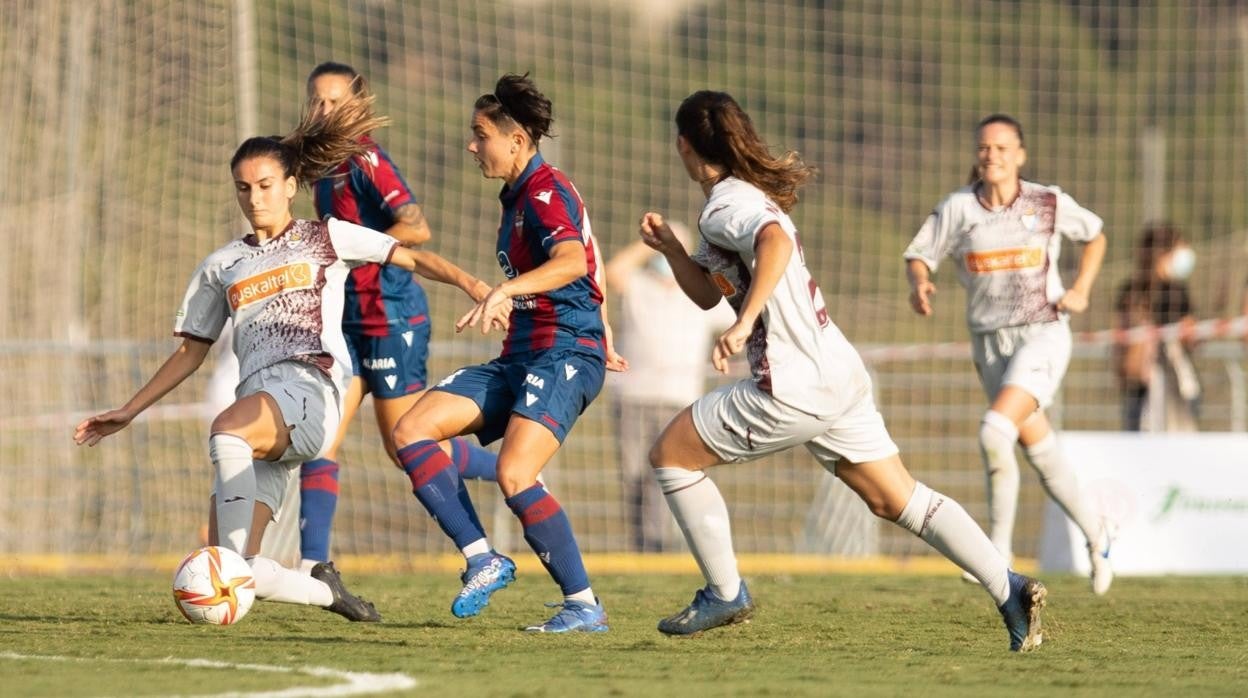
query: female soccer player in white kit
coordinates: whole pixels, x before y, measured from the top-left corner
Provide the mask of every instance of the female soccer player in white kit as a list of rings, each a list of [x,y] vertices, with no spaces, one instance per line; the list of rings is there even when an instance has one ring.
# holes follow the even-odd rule
[[[1100,269],[1106,246],[1102,220],[1059,189],[1023,180],[1019,173],[1026,160],[1021,124],[1008,115],[996,114],[984,118],[976,127],[977,157],[970,183],[947,196],[929,216],[905,252],[912,310],[925,317],[932,314],[931,296],[937,290],[930,277],[943,257],[953,257],[960,282],[967,290],[967,316],[976,368],[991,406],[982,418],[979,440],[987,474],[991,540],[1009,561],[1020,484],[1014,443],[1020,443],[1048,493],[1087,537],[1093,592],[1104,595],[1112,583],[1108,535],[1100,515],[1081,493],[1075,472],[1062,457],[1055,434],[1044,412],[1056,394],[1071,357],[1072,339],[1067,317],[1087,309],[1089,292]],[[1063,288],[1057,265],[1062,236],[1084,244],[1077,276],[1069,290]]]
[[[915,481],[905,468],[874,403],[870,378],[858,354],[829,318],[820,290],[805,266],[797,231],[787,212],[797,202],[797,190],[813,172],[794,151],[774,159],[735,100],[723,92],[699,91],[684,100],[676,113],[677,149],[690,178],[699,183],[707,198],[699,220],[701,245],[691,258],[658,213],[646,212],[641,219],[640,237],[667,258],[683,290],[697,305],[710,310],[725,296],[737,314],[737,321],[718,338],[711,357],[716,370],[726,371],[728,358],[745,349],[753,376],[710,392],[675,417],[651,449],[650,460],[664,495],[708,583],[684,610],[658,623],[661,633],[688,635],[749,618],[753,601],[736,567],[726,503],[705,471],[715,465],[744,462],[803,444],[821,465],[839,477],[865,501],[873,513],[910,530],[980,581],[1004,616],[1012,651],[1029,650],[1041,643],[1039,614],[1047,595],[1043,584],[1013,572],[965,510],[951,499]]]
[[[368,262],[392,264],[459,287],[477,301],[490,291],[488,286],[432,253],[403,248],[393,237],[339,220],[294,220],[289,206],[300,184],[309,184],[327,170],[366,149],[359,137],[386,122],[372,113],[370,99],[334,110],[329,116],[310,108],[299,127],[287,137],[257,137],[246,140],[232,157],[231,166],[238,204],[254,231],[210,254],[195,272],[175,320],[175,333],[184,340],[157,372],[123,407],[85,419],[76,429],[75,442],[92,446],[127,426],[138,415],[191,375],[202,363],[228,318],[234,321],[233,347],[241,366],[235,402],[214,418],[208,445],[215,472],[209,543],[228,547],[248,558],[254,572],[257,598],[324,607],[357,622],[379,619],[374,606],[348,593],[332,563],[320,563],[307,576],[258,555],[264,530],[280,507],[290,470],[326,451],[336,434],[351,365],[341,327],[344,282],[352,266]]]

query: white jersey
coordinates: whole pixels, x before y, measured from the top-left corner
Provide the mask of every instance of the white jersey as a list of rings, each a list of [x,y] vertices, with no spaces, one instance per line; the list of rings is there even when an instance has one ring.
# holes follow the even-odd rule
[[[394,237],[333,218],[326,221],[294,220],[279,236],[261,243],[254,234],[233,241],[209,255],[194,274],[175,320],[175,335],[213,342],[218,338],[227,318],[233,318],[233,349],[240,362],[240,382],[267,367],[289,359],[311,363],[325,372],[342,392],[351,375],[351,363],[341,328],[345,281],[351,267],[370,262],[386,263],[398,244]]]
[[[759,388],[781,402],[815,416],[832,417],[842,414],[870,390],[870,379],[857,352],[829,319],[822,294],[806,268],[796,228],[790,218],[757,187],[732,177],[715,185],[698,221],[702,240],[692,259],[709,273],[734,310],[739,313],[753,279],[756,238],[768,224],[775,223],[794,241],[795,249],[780,280],[761,313],[745,348],[753,377]]]
[[[1013,203],[995,212],[984,207],[971,186],[962,187],[944,199],[929,216],[905,252],[904,259],[923,261],[934,273],[941,259],[951,255],[956,262],[959,281],[967,290],[967,321],[972,333],[984,333],[1007,327],[1054,321],[1060,317],[1055,304],[1065,294],[1057,264],[1061,248],[1061,235],[1078,242],[1089,242],[1102,233],[1103,221],[1056,187],[1021,180],[1021,191]]]

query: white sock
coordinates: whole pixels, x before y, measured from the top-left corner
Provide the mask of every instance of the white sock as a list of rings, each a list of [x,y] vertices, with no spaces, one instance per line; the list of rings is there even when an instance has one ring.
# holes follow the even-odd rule
[[[1074,523],[1079,527],[1090,544],[1098,548],[1101,544],[1101,525],[1100,518],[1080,489],[1076,472],[1062,456],[1055,433],[1051,432],[1038,442],[1024,448],[1026,455],[1039,474],[1041,482],[1048,493]]]
[[[213,433],[209,440],[209,454],[215,470],[216,513],[219,544],[233,550],[241,555],[245,553],[248,534],[252,524],[257,487],[252,455],[254,450],[243,438],[225,433]]]
[[[333,602],[332,591],[326,583],[294,570],[283,567],[272,559],[257,556],[249,560],[255,580],[257,598],[262,600],[325,607],[330,606]]]
[[[468,544],[460,549],[466,560],[475,555],[490,552],[491,548],[486,538],[482,538]]]
[[[597,605],[597,598],[592,591],[592,588],[587,587],[587,588],[581,591],[565,596],[565,600],[575,600],[590,605]]]
[[[302,559],[300,565],[299,571],[304,574],[310,574],[313,567],[314,567],[322,561],[307,559]]]
[[[998,605],[1004,604],[1008,597],[1008,563],[965,510],[955,501],[929,488],[922,483],[917,482],[914,491],[896,523],[919,537],[978,580]]]
[[[1008,417],[990,409],[983,417],[979,436],[981,451],[987,475],[989,515],[989,535],[992,542],[1008,562],[1012,557],[1012,538],[1020,487],[1020,474],[1014,448],[1019,436],[1018,429]]]
[[[669,467],[654,468],[655,476],[668,504],[686,539],[693,555],[712,590],[722,599],[731,600],[736,598],[741,582],[733,549],[730,523],[726,504],[718,489],[705,472]]]

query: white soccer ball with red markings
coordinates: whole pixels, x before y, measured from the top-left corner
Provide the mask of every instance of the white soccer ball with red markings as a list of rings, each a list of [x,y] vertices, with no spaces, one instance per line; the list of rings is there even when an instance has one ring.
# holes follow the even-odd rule
[[[229,549],[217,546],[208,546],[193,552],[182,561],[175,572],[172,589],[174,600],[180,612],[192,623],[201,624],[229,625],[237,622],[245,616],[255,600],[255,583],[250,566],[243,557]]]

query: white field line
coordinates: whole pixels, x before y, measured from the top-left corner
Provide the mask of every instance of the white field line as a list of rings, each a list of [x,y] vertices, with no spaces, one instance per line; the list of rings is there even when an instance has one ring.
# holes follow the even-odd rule
[[[11,652],[0,652],[0,659],[34,661],[88,663],[97,662],[184,666],[194,668],[225,669],[286,674],[299,674],[326,679],[334,679],[344,682],[335,685],[308,687],[295,687],[271,691],[186,694],[185,698],[286,698],[333,698],[384,693],[414,688],[418,682],[407,674],[395,673],[385,674],[343,671],[324,667],[307,666],[301,667],[288,667],[269,665],[235,663],[204,659],[181,659],[177,658],[149,659],[92,658],[42,655],[29,655]]]

